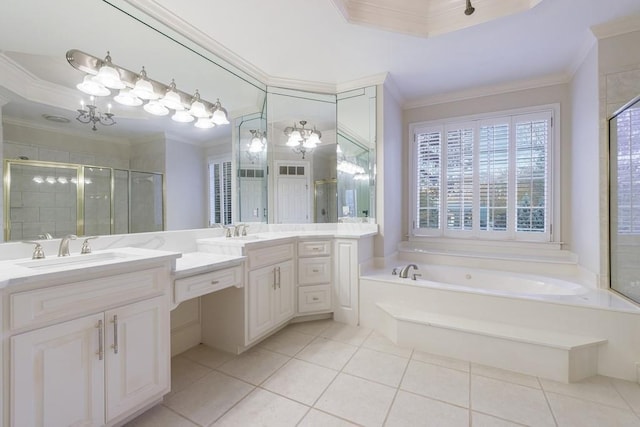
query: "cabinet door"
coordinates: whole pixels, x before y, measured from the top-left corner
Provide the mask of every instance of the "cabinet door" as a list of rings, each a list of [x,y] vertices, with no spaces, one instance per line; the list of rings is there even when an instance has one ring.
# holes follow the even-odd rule
[[[105,365],[99,352],[102,347],[100,339],[104,331],[104,316],[100,313],[14,336],[11,340],[11,408],[10,412],[11,426],[17,427],[32,426],[67,426],[71,425],[94,426],[105,425],[104,402],[104,373]]]
[[[334,245],[334,288],[332,301],[333,302],[334,320],[352,325],[357,325],[359,320],[359,304],[358,300],[359,290],[358,285],[359,281],[358,274],[358,244],[356,240],[336,239]]]
[[[158,397],[169,391],[170,365],[170,333],[169,316],[166,297],[157,297],[105,312],[106,326],[106,383],[107,401],[106,416],[108,422],[127,411],[135,408],[154,396]]]
[[[294,284],[294,276],[293,261],[287,261],[276,265],[276,276],[277,284],[276,289],[275,304],[274,308],[275,312],[275,324],[278,324],[291,318],[292,318],[295,313],[295,302],[294,295],[295,291]]]
[[[276,271],[273,265],[249,272],[249,282],[247,288],[247,314],[248,320],[247,325],[248,340],[250,341],[271,329],[275,323],[274,312],[274,307]]]

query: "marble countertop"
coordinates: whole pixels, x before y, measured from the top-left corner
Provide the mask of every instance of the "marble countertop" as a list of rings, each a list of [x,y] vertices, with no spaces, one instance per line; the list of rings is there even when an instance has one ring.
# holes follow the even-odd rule
[[[127,247],[114,249],[94,251],[90,254],[76,254],[66,257],[49,257],[42,259],[33,260],[29,258],[0,261],[0,289],[11,287],[21,284],[28,283],[45,279],[52,280],[69,277],[70,281],[82,280],[82,278],[90,278],[94,275],[113,268],[132,268],[139,264],[145,264],[151,261],[160,263],[170,261],[174,270],[176,261],[182,255],[178,252]]]
[[[208,272],[241,264],[246,257],[242,256],[220,254],[204,252],[192,252],[188,253],[183,253],[182,258],[176,259],[176,267],[174,273],[174,278],[180,278]]]

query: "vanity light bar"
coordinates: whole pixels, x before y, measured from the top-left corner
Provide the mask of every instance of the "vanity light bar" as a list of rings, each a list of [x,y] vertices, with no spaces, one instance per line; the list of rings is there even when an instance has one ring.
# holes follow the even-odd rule
[[[104,59],[97,57],[75,49],[72,49],[66,52],[66,58],[70,65],[76,69],[85,73],[93,75],[97,75],[100,69],[104,64]],[[165,94],[170,90],[177,92],[184,107],[191,107],[194,96],[179,90],[175,88],[175,85],[167,85],[149,78],[145,74],[145,78],[153,87],[155,93],[161,95]],[[136,82],[140,76],[140,74],[127,69],[110,62],[110,66],[116,69],[127,88],[133,89]],[[200,98],[199,93],[196,100],[203,104],[205,109],[213,114],[217,111],[222,112],[228,120],[227,114],[225,109],[221,107],[219,100],[213,103]],[[226,124],[224,122],[215,124]]]

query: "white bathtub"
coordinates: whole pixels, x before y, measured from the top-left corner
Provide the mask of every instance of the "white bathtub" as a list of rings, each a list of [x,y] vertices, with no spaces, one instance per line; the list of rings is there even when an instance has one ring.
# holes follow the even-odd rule
[[[383,274],[378,279],[407,285],[426,286],[437,288],[447,288],[457,290],[511,296],[533,296],[538,297],[545,296],[582,295],[588,293],[589,289],[582,285],[577,283],[554,278],[498,271],[434,265],[421,265],[417,271],[412,269],[407,278],[401,278],[397,275]],[[416,280],[412,279],[414,273],[421,274]]]
[[[498,324],[517,330],[521,328],[544,331],[551,334],[600,338],[608,340],[597,357],[597,370],[599,374],[636,381],[640,373],[640,368],[636,369],[636,363],[640,361],[640,308],[608,290],[594,288],[572,281],[536,275],[452,266],[418,264],[418,273],[423,275],[412,281],[413,269],[409,272],[409,278],[403,279],[391,274],[392,267],[363,271],[359,283],[359,321],[362,326],[375,329],[390,337],[385,333],[386,323],[383,306],[408,313],[424,313],[432,317],[465,319],[478,324]],[[422,350],[473,361],[474,352],[468,355],[443,352],[440,343],[426,343]],[[486,358],[478,362],[491,365],[491,348],[483,348]]]

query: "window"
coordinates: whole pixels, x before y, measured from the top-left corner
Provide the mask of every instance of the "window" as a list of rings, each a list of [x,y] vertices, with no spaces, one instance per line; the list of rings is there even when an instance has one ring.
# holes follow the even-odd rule
[[[538,112],[488,117],[473,117],[468,120],[435,122],[413,125],[415,169],[414,203],[413,216],[413,235],[439,235],[443,236],[542,241],[551,239],[551,196],[552,110]]]
[[[232,194],[231,189],[231,172],[232,174],[231,161],[228,159],[211,159],[208,164],[209,184],[209,225],[218,224],[227,225],[232,223],[231,198]]]
[[[618,234],[636,235],[640,234],[640,199],[639,195],[640,181],[640,167],[638,166],[640,158],[640,108],[631,108],[618,115],[615,119],[617,150],[615,164],[617,171],[617,228]]]

